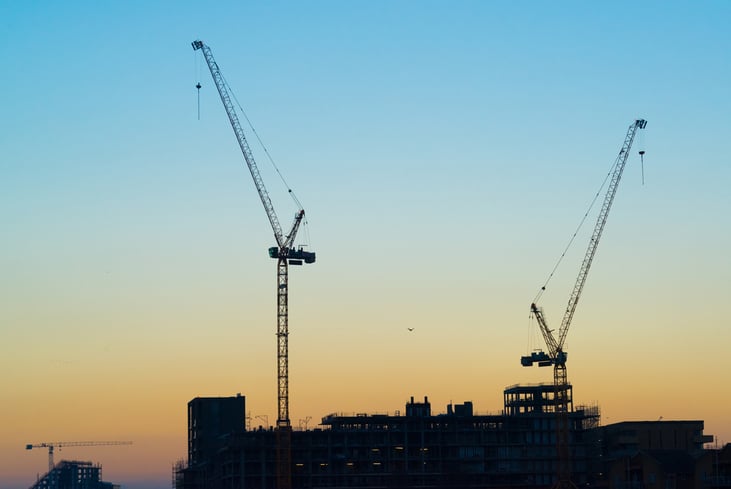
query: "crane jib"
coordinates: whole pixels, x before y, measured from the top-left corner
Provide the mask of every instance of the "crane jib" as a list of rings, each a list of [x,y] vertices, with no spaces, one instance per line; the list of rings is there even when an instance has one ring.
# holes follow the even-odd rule
[[[259,196],[271,225],[277,242],[281,247],[284,243],[282,230],[267,191],[265,187],[252,153],[231,100],[231,97],[224,81],[222,75],[209,47],[199,40],[192,42],[193,49],[202,51],[221,99],[245,160],[248,168],[251,174]]]
[[[196,40],[191,43],[194,50],[201,50],[208,66],[235,135],[249,170],[273,231],[275,239],[280,250],[292,249],[296,235],[304,215],[304,210],[298,211],[290,231],[285,237],[270,198],[263,181],[233,104],[225,81],[209,47],[200,40]],[[309,256],[301,258],[304,263],[314,263],[314,252],[301,252]],[[282,254],[278,253],[277,258]]]

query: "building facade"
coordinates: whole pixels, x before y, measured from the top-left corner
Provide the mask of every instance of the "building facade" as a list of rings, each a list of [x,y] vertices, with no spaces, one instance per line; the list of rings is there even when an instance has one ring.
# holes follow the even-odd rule
[[[594,433],[599,449],[599,457],[594,460],[592,469],[604,486],[613,489],[701,489],[721,480],[719,477],[715,479],[713,451],[704,449],[704,445],[713,442],[713,436],[703,434],[704,422],[699,420],[659,421],[631,421],[617,423],[597,428]]]
[[[217,478],[215,471],[219,468],[216,464],[219,452],[229,445],[235,435],[245,432],[245,397],[239,394],[229,397],[197,397],[189,402],[187,408],[188,432],[188,456],[187,461],[177,463],[174,467],[174,477],[173,484],[179,488],[206,488],[211,487],[211,481]]]

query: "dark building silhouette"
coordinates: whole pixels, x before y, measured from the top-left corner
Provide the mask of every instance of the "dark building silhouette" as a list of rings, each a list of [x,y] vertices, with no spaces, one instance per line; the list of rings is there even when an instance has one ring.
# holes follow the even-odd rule
[[[707,485],[709,489],[731,489],[731,443],[718,450],[718,448],[711,450],[711,463],[712,469],[707,481]]]
[[[69,461],[63,460],[36,482],[30,489],[118,489],[120,487],[111,483],[102,481],[102,469],[100,465],[82,461]]]
[[[231,397],[198,397],[188,402],[188,459],[187,464],[176,464],[175,483],[177,487],[205,488],[209,487],[208,481],[212,480],[218,453],[226,446],[233,435],[243,432],[245,428],[245,397],[239,394]],[[183,466],[187,467],[185,471],[178,470]]]
[[[699,420],[684,420],[680,421],[627,421],[600,427],[595,430],[595,435],[600,454],[591,467],[596,473],[595,479],[603,481],[603,486],[614,489],[689,489],[714,487],[714,462],[713,451],[704,449],[704,445],[713,441],[713,436],[703,435],[704,423]]]
[[[224,445],[226,440],[226,435],[242,431],[245,427],[245,397],[239,394],[232,397],[199,397],[192,400],[188,403],[188,452],[189,462],[194,465],[210,459],[212,455]]]
[[[555,480],[556,442],[554,385],[512,386],[506,389],[504,411],[499,414],[475,414],[472,403],[449,405],[446,413],[433,414],[427,397],[421,402],[412,399],[406,404],[404,413],[384,414],[326,415],[317,429],[292,431],[292,484],[294,488],[387,487],[410,488],[451,488],[546,487]],[[190,444],[188,463],[178,464],[174,470],[176,489],[222,489],[247,488],[268,489],[276,487],[276,432],[271,429],[244,430],[242,406],[237,430],[208,432],[189,430],[189,437],[196,436],[195,442]],[[591,462],[598,456],[595,430],[599,423],[599,407],[579,407],[574,409],[569,385],[570,434],[574,479],[580,486],[594,483]],[[229,398],[198,398],[189,403],[189,420],[196,421],[196,416],[190,417],[190,407],[194,402],[215,404]],[[216,440],[203,440],[207,435],[214,436]]]
[[[713,436],[703,434],[704,422],[699,420],[677,421],[670,420],[668,421],[625,421],[604,426],[599,429],[602,449],[606,452],[616,454],[632,453],[642,450],[679,450],[694,453],[703,451],[704,445],[713,441]]]
[[[551,486],[556,477],[556,436],[555,389],[552,384],[510,386],[504,390],[504,406],[501,414],[476,414],[472,402],[447,405],[446,413],[434,414],[428,398],[418,401],[411,398],[403,411],[392,414],[331,414],[323,417],[317,429],[292,431],[292,488],[430,488],[434,489],[543,488]],[[570,453],[573,483],[579,488],[623,489],[731,489],[731,444],[717,450],[703,449],[713,438],[703,434],[704,422],[697,420],[659,421],[627,421],[600,427],[598,406],[574,406],[570,384],[567,389],[569,408]],[[243,397],[197,398],[189,403],[189,460],[175,465],[174,476],[176,489],[274,489],[276,485],[276,432],[269,427],[246,431]]]

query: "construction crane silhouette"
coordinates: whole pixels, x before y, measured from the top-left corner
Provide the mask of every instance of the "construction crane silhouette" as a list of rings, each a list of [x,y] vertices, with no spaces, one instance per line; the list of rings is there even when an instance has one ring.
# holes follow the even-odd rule
[[[292,227],[288,234],[284,235],[240,123],[226,83],[209,47],[199,39],[191,43],[194,51],[201,50],[204,56],[238,142],[273,231],[277,246],[269,248],[269,256],[277,261],[277,302],[278,388],[277,451],[277,488],[282,489],[289,489],[291,485],[291,425],[289,415],[288,362],[288,264],[297,265],[315,263],[315,252],[309,252],[294,246],[294,240],[305,214],[302,208],[296,213]]]
[[[74,442],[46,442],[35,444],[27,444],[25,449],[30,450],[36,448],[48,448],[48,471],[51,472],[54,467],[54,450],[66,447],[108,446],[117,445],[131,445],[132,441],[76,441]]]
[[[564,348],[564,343],[600,239],[637,131],[646,127],[647,122],[641,118],[631,124],[628,130],[622,147],[615,161],[602,207],[599,213],[592,236],[573,289],[570,296],[558,334],[558,339],[553,335],[553,331],[549,328],[542,310],[534,301],[531,305],[531,314],[536,319],[549,352],[539,351],[533,352],[528,356],[521,357],[521,365],[532,366],[535,362],[540,366],[554,366],[554,398],[556,418],[557,460],[557,480],[553,487],[563,489],[576,487],[571,478],[569,443],[568,400],[568,385],[566,369],[567,354]],[[640,155],[644,157],[644,150]]]

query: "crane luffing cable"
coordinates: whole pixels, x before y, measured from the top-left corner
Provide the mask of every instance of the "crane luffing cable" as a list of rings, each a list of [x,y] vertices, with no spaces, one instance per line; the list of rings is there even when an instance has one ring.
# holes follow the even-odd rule
[[[222,81],[233,100],[243,116],[252,132],[255,136],[270,163],[286,188],[291,197],[299,209],[304,208],[285,179],[271,155],[268,149],[259,135],[245,111],[236,96],[230,85],[221,72],[220,76]],[[195,86],[198,90],[198,119],[200,119],[200,89],[203,85],[198,81]],[[198,80],[200,77],[200,70],[198,60],[196,56],[196,75]]]
[[[558,347],[562,348],[572,319],[574,314],[590,268],[612,204],[625,166],[629,155],[632,144],[638,129],[645,129],[647,122],[641,119],[630,125],[623,145],[618,154],[604,200],[587,250],[565,312],[559,331]]]
[[[608,188],[591,237],[573,289],[570,296],[558,334],[558,340],[553,337],[552,330],[548,329],[545,319],[534,301],[531,305],[531,310],[539,323],[553,360],[560,362],[565,361],[565,354],[558,355],[562,351],[566,336],[574,314],[590,268],[613,201],[636,134],[638,129],[644,129],[647,124],[645,120],[639,119],[632,123],[629,128],[623,144],[608,176],[609,182]]]
[[[285,187],[287,188],[288,192],[299,209],[302,209],[303,207],[297,198],[273,159],[267,148],[264,144],[258,133],[253,125],[247,115],[227,81],[222,74],[221,77],[232,97],[250,128],[263,150],[272,166],[278,175]]]
[[[589,214],[594,206],[617,164],[617,161],[615,160],[605,177],[601,185],[595,194],[588,208],[584,214],[572,236],[560,256],[543,285],[539,290],[532,302],[537,303],[546,289],[569,249],[572,245],[579,232],[583,226]]]
[[[244,157],[255,184],[259,196],[271,225],[279,248],[283,250],[291,247],[297,230],[304,215],[304,210],[300,207],[291,230],[287,236],[283,235],[282,229],[268,193],[266,189],[238,117],[225,81],[209,47],[201,41],[197,40],[192,43],[194,50],[201,50],[207,63],[213,79],[218,91]]]

